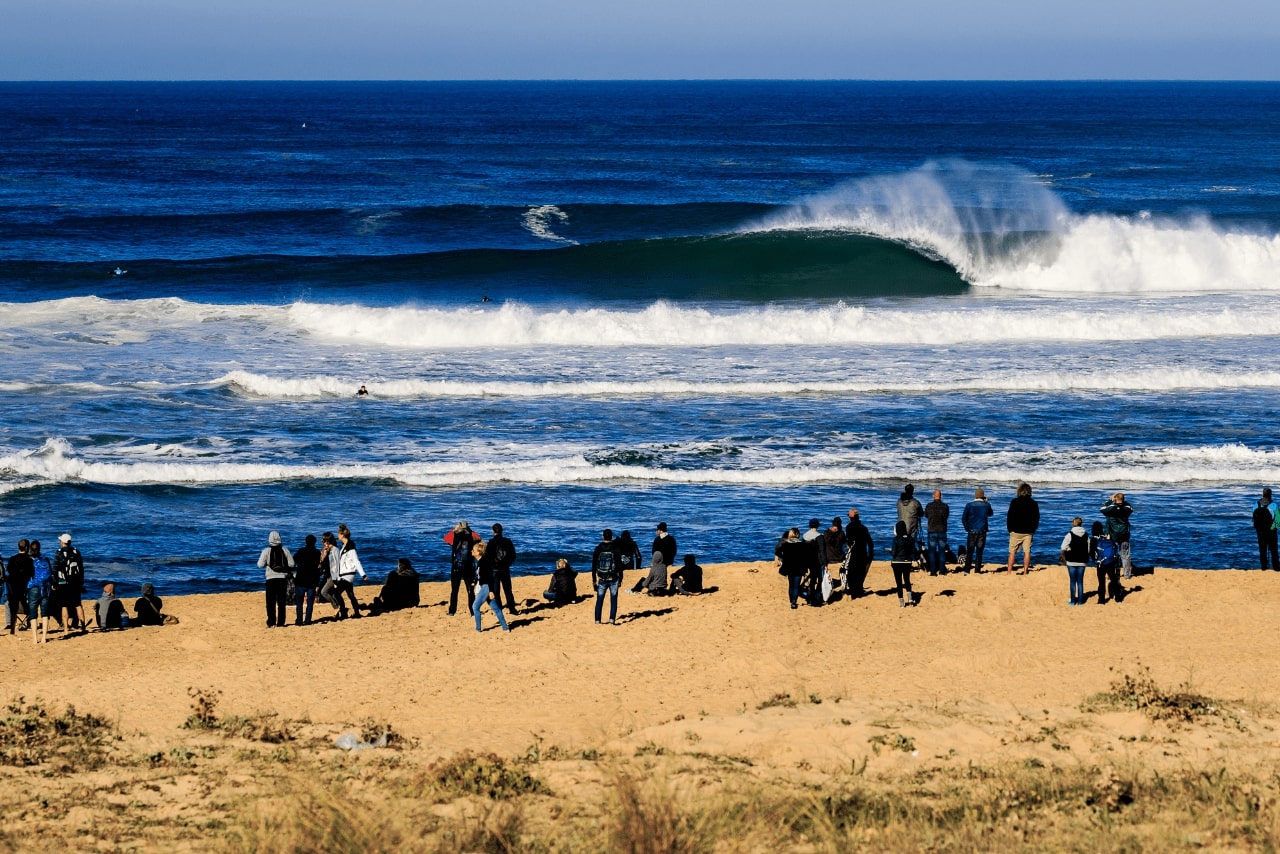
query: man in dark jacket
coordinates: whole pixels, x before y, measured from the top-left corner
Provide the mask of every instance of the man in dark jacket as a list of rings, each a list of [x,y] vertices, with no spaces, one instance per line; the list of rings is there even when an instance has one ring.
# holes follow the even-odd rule
[[[848,521],[845,527],[845,533],[848,549],[844,565],[846,571],[842,580],[844,595],[850,599],[865,595],[864,585],[868,569],[872,561],[874,553],[874,543],[868,528],[861,522],[858,509],[849,509],[848,514]]]
[[[316,547],[316,535],[308,534],[305,538],[305,545],[293,553],[295,564],[294,578],[295,592],[295,625],[311,625],[316,592],[321,579],[319,566],[320,552]]]
[[[1016,497],[1011,501],[1007,514],[1006,520],[1009,533],[1009,554],[1006,570],[1012,572],[1016,553],[1020,548],[1023,553],[1023,565],[1018,574],[1026,574],[1030,568],[1033,535],[1038,527],[1040,519],[1038,504],[1032,497],[1032,489],[1029,484],[1022,483],[1018,485]]]
[[[18,552],[9,558],[6,574],[6,583],[8,594],[8,608],[5,615],[6,623],[5,629],[12,633],[17,629],[23,629],[19,619],[19,614],[27,614],[27,587],[34,573],[33,563],[29,553],[29,540],[21,539],[18,543]]]
[[[50,608],[61,610],[61,619],[65,630],[69,632],[71,628],[70,618],[75,617],[81,633],[87,632],[87,623],[82,601],[84,589],[84,563],[81,554],[71,543],[71,534],[64,533],[59,537],[61,545],[54,558],[53,565],[53,585],[56,602]]]
[[[653,544],[652,551],[661,553],[664,561],[668,566],[672,565],[675,561],[677,553],[677,543],[675,538],[668,533],[666,522],[661,522],[657,525],[656,534]]]
[[[932,501],[925,507],[924,512],[927,522],[927,549],[926,556],[929,575],[945,574],[945,559],[947,547],[947,535],[949,515],[949,506],[942,499],[941,490],[934,489]]]
[[[1103,516],[1107,517],[1106,530],[1111,539],[1115,542],[1120,555],[1122,567],[1122,578],[1131,579],[1133,574],[1130,553],[1131,530],[1129,520],[1134,508],[1125,500],[1124,492],[1117,492],[1100,510]]]
[[[1280,551],[1278,551],[1278,533],[1275,526],[1277,511],[1277,506],[1273,499],[1271,488],[1263,488],[1261,499],[1257,501],[1251,518],[1257,535],[1261,570],[1273,569],[1280,572]],[[17,559],[16,555],[11,560],[11,572],[13,560]],[[1268,552],[1270,556],[1270,568],[1268,564]]]
[[[511,567],[516,557],[516,551],[513,542],[503,534],[503,526],[499,523],[494,523],[492,527],[493,534],[487,549],[494,554],[494,595],[499,607],[512,614],[518,613],[511,585]]]
[[[616,582],[612,580],[619,575],[621,564],[618,544],[613,538],[613,533],[611,529],[607,528],[602,531],[602,541],[594,548],[591,567],[592,589],[596,590],[600,583],[601,574],[610,579],[609,583],[620,583],[620,578]]]

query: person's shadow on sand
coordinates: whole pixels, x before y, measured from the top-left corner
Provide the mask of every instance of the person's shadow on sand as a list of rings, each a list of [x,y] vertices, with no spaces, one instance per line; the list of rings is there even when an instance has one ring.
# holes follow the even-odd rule
[[[621,614],[615,619],[618,624],[628,623],[633,621],[650,617],[663,616],[671,613],[677,610],[673,607],[655,609]]]

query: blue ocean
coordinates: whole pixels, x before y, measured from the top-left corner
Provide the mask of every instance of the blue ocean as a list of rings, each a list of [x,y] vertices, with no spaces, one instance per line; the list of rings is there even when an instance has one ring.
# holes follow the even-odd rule
[[[997,530],[1018,482],[1032,483],[1043,514],[1036,559],[1052,562],[1074,515],[1091,522],[1112,491],[1129,496],[1136,565],[1205,568],[1257,566],[1250,512],[1261,486],[1280,486],[1280,159],[1280,83],[487,82],[483,83],[0,83],[0,543],[72,533],[94,579],[155,583],[162,594],[255,589],[268,530],[279,530],[289,546],[346,522],[374,578],[407,556],[430,578],[448,574],[442,535],[461,517],[481,531],[501,521],[519,549],[518,573],[545,573],[558,555],[583,563],[606,525],[648,543],[659,520],[703,563],[768,558],[782,529],[858,508],[885,552],[901,487],[945,493],[958,546],[960,509],[980,485],[994,501]]]

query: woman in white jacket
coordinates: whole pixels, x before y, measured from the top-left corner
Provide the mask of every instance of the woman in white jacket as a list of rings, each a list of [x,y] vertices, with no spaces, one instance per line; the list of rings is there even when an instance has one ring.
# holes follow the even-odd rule
[[[338,529],[338,536],[342,543],[342,547],[338,557],[338,568],[334,586],[334,596],[340,608],[339,619],[346,619],[347,611],[342,599],[343,592],[347,594],[351,603],[351,616],[355,618],[361,617],[359,604],[354,593],[354,580],[357,574],[363,579],[367,578],[349,530],[345,524],[339,524]]]

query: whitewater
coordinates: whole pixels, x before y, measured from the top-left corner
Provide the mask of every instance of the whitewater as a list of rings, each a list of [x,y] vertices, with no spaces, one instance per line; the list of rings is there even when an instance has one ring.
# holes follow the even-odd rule
[[[0,537],[76,535],[93,576],[176,590],[255,589],[265,532],[279,529],[287,543],[348,523],[375,575],[406,555],[431,578],[447,571],[439,537],[459,518],[507,527],[523,555],[519,572],[546,572],[559,555],[584,562],[603,527],[632,530],[640,542],[662,520],[701,561],[768,558],[783,528],[859,508],[880,544],[887,544],[900,488],[942,489],[954,519],[979,485],[994,499],[996,542],[1016,484],[1032,483],[1045,520],[1036,555],[1047,563],[1074,515],[1091,521],[1108,494],[1122,488],[1133,502],[1137,564],[1207,569],[1253,565],[1249,512],[1262,485],[1280,486],[1280,446],[1273,428],[1280,386],[1280,184],[1256,144],[1274,124],[1270,89],[1035,84],[1035,99],[1013,86],[729,83],[737,108],[722,104],[723,89],[703,84],[643,84],[641,100],[602,84],[492,84],[464,117],[448,84],[319,87],[310,94],[331,118],[276,122],[299,102],[290,83],[212,87],[228,119],[193,147],[178,131],[193,119],[185,86],[0,89],[18,128],[0,128],[0,260]],[[144,134],[123,125],[108,104],[137,96]],[[34,145],[51,121],[67,129],[65,145]],[[1182,116],[1183,135],[1163,133],[1170,115]]]

